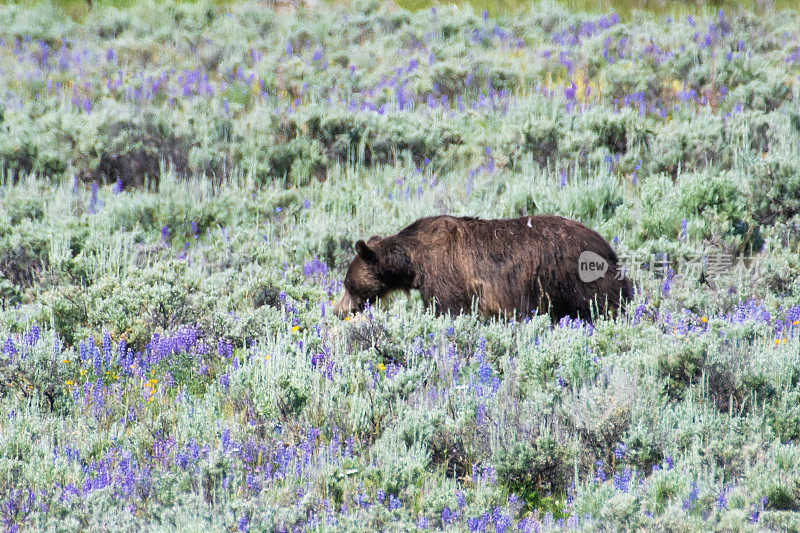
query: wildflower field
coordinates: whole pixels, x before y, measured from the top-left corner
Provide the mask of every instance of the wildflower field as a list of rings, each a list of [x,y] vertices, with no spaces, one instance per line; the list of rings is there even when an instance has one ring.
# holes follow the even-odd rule
[[[375,2],[274,9],[255,3],[204,4],[139,1],[122,9],[96,6],[76,20],[52,4],[0,5],[0,528],[4,530],[361,530],[582,531],[635,529],[755,531],[800,529],[800,20],[798,12],[751,12],[738,8],[680,16],[573,12],[548,2],[496,18],[467,6],[443,6],[412,12]],[[343,322],[330,312],[358,238],[395,232],[420,217],[444,213],[499,218],[549,212],[582,221],[612,242],[636,287],[636,298],[618,318],[552,323],[545,315],[509,321],[472,316],[438,317],[414,294],[398,296]]]

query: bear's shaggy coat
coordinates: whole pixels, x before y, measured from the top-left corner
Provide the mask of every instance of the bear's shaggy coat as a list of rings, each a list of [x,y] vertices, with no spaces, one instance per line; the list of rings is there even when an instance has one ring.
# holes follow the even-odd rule
[[[474,304],[480,313],[487,316],[505,315],[523,318],[534,313],[549,313],[554,321],[566,316],[591,320],[594,311],[615,313],[623,302],[633,297],[631,283],[619,274],[617,255],[605,239],[581,223],[556,216],[542,215],[506,220],[484,220],[468,217],[437,216],[420,219],[393,236],[382,237],[373,236],[366,242],[359,240],[356,244],[357,255],[349,267],[344,281],[345,293],[333,310],[340,317],[362,310],[366,304],[397,290],[418,289],[426,305],[434,302],[437,313],[469,312]],[[582,280],[579,262],[582,252],[592,252],[606,262],[608,268],[603,276],[588,282]]]

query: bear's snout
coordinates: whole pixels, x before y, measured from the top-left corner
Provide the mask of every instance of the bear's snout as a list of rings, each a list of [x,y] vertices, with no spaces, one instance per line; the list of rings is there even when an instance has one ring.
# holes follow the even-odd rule
[[[357,310],[353,299],[349,292],[345,289],[344,294],[334,306],[333,311],[336,316],[341,319],[345,318]]]

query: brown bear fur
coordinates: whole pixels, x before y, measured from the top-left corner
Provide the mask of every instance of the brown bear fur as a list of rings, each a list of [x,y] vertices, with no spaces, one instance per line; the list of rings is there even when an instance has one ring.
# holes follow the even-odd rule
[[[345,294],[333,309],[339,317],[363,310],[364,306],[396,290],[419,290],[425,304],[435,303],[437,313],[469,312],[474,303],[481,314],[492,317],[501,314],[523,318],[534,313],[549,313],[554,321],[566,316],[590,320],[595,310],[616,312],[622,302],[634,296],[630,282],[618,273],[618,256],[604,238],[581,223],[556,216],[543,215],[504,220],[482,220],[477,218],[442,216],[421,218],[395,235],[382,238],[377,236],[356,243],[357,254],[347,272],[344,283]],[[594,252],[609,264],[603,277],[587,283],[579,278],[579,257],[584,250]]]

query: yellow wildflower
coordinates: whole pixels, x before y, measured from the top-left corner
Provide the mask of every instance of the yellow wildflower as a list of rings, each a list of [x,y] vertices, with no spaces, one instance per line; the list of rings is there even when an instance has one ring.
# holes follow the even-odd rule
[[[68,386],[69,386],[73,385],[73,381],[72,380],[68,380],[64,383]]]
[[[299,330],[299,326],[296,325],[292,327],[292,332],[297,332]]]
[[[704,324],[705,323],[708,321],[707,317],[702,317],[701,320]]]
[[[385,364],[381,363],[377,365],[378,370],[383,373],[384,371],[385,373],[386,368]]]

